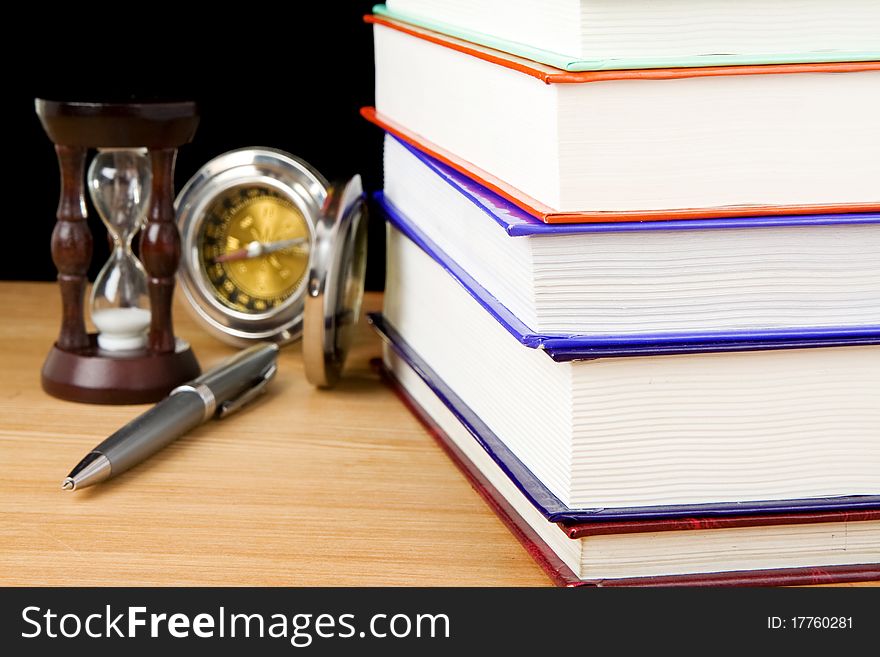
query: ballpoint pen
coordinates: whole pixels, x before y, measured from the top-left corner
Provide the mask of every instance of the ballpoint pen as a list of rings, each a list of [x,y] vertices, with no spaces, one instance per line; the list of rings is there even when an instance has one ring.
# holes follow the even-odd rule
[[[279,347],[270,343],[260,343],[238,353],[208,372],[188,383],[173,389],[169,396],[110,436],[86,455],[64,480],[61,487],[65,490],[74,490],[90,486],[126,471],[197,426],[215,417],[222,418],[238,410],[262,393],[277,371],[276,359]]]

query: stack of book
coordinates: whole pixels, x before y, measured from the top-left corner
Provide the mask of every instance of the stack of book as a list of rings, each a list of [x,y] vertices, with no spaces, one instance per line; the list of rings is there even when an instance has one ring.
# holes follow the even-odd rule
[[[876,2],[679,0],[674,2],[397,0],[375,8],[376,106],[362,113],[385,130],[383,192],[376,195],[389,220],[384,313],[372,320],[385,339],[384,366],[406,400],[526,547],[560,585],[781,584],[880,579],[880,122],[880,8]]]

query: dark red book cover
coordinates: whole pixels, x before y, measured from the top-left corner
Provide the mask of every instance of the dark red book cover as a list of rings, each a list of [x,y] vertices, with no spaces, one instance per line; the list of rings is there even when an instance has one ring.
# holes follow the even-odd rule
[[[880,564],[707,573],[656,577],[642,577],[605,580],[581,580],[546,544],[448,437],[421,406],[413,400],[378,358],[371,363],[409,410],[414,414],[466,477],[474,488],[557,586],[569,587],[588,586],[633,586],[652,587],[675,586],[793,586],[868,581],[880,581]],[[704,518],[687,518],[559,524],[560,530],[574,540],[594,535],[606,534],[689,530],[822,522],[867,521],[880,519],[880,510],[792,513]]]

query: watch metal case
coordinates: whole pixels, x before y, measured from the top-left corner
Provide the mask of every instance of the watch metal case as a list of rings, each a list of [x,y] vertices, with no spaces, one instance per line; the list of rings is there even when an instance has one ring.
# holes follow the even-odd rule
[[[313,385],[324,388],[333,386],[340,377],[360,314],[364,290],[367,240],[367,213],[360,175],[356,175],[346,183],[332,185],[325,202],[325,207],[316,225],[316,243],[311,260],[305,306],[303,341],[303,353],[306,377]]]
[[[308,226],[310,241],[310,254],[307,272],[311,271],[316,247],[316,227],[328,194],[329,185],[322,175],[305,162],[285,152],[269,148],[245,148],[224,153],[205,164],[180,192],[175,203],[178,225],[181,235],[181,263],[178,274],[179,285],[195,317],[215,336],[229,343],[242,346],[257,340],[266,340],[285,345],[302,335],[304,306],[310,274],[304,277],[296,291],[279,306],[262,313],[244,313],[229,307],[217,299],[201,263],[199,238],[206,213],[218,198],[232,188],[252,185],[274,190],[288,199],[302,214]]]

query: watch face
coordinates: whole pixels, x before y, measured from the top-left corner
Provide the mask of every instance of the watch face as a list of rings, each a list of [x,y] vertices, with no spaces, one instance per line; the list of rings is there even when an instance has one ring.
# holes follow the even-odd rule
[[[243,185],[226,190],[217,196],[207,208],[198,240],[201,267],[217,299],[229,308],[242,313],[262,314],[280,307],[300,289],[304,282],[308,269],[310,246],[310,227],[302,213],[291,200],[276,190],[255,185]]]
[[[327,181],[307,164],[289,154],[267,148],[250,148],[227,152],[205,164],[182,189],[175,204],[181,237],[181,261],[178,273],[178,281],[194,317],[217,337],[239,346],[258,339],[286,343],[301,337],[309,271],[316,247],[315,225],[327,194]]]

